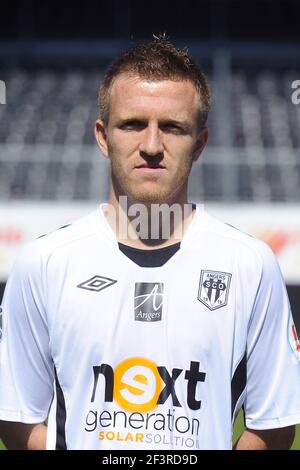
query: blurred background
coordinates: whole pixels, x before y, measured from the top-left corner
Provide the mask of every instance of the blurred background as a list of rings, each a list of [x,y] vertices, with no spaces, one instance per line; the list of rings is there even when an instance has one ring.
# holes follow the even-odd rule
[[[269,243],[279,260],[287,285],[294,312],[300,314],[300,91],[300,35],[300,2],[296,0],[205,0],[193,1],[89,0],[73,2],[63,1],[11,0],[0,5],[0,132],[0,301],[7,277],[19,248],[25,241],[66,224],[91,210],[108,196],[109,168],[94,142],[93,127],[98,114],[97,103],[98,88],[106,66],[120,52],[143,39],[150,40],[152,33],[165,32],[178,47],[187,46],[191,55],[200,63],[211,84],[213,103],[209,121],[209,143],[202,157],[193,168],[190,184],[190,199],[205,204],[209,211],[225,221]]]

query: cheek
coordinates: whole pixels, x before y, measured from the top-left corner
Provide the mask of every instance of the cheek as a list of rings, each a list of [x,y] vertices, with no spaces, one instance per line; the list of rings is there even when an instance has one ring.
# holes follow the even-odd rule
[[[195,146],[194,139],[190,136],[183,136],[177,137],[170,135],[165,138],[164,142],[165,148],[167,152],[175,161],[180,162],[184,160],[189,160],[193,152],[194,144]]]
[[[119,167],[123,166],[126,162],[126,153],[124,152],[124,148],[121,146],[117,145],[113,142],[109,142],[108,147],[108,151],[109,157],[111,161],[112,167]]]
[[[130,158],[134,155],[136,148],[136,144],[134,139],[130,139],[123,136],[122,137],[118,136],[118,138],[112,138],[108,139],[108,151],[110,159],[115,162],[119,165],[125,166]]]
[[[180,144],[182,145],[177,145],[177,147],[173,147],[177,149],[173,152],[173,157],[171,153],[171,162],[173,159],[174,165],[175,166],[176,165],[177,172],[178,171],[182,173],[187,171],[191,168],[192,162],[192,146],[189,144],[183,145],[185,144]]]
[[[114,142],[110,142],[108,146],[109,157],[110,159],[112,172],[118,180],[123,182],[127,180],[130,169],[131,159],[128,158],[128,153],[126,149],[121,145]]]
[[[189,175],[193,164],[192,156],[186,153],[182,153],[176,163],[176,167],[173,167],[173,180],[175,185],[179,185],[188,178]]]
[[[192,159],[189,157],[187,157],[186,154],[183,158],[183,160],[177,169],[177,173],[178,179],[186,179],[188,176],[191,170],[192,164]]]

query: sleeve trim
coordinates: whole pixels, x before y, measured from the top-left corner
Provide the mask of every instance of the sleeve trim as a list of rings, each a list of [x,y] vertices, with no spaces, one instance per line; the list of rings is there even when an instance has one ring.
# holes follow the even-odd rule
[[[300,423],[300,413],[296,413],[298,414],[295,414],[279,418],[260,420],[254,420],[246,419],[246,427],[250,429],[256,430],[273,429],[285,427],[298,424]]]
[[[20,410],[10,410],[0,409],[0,420],[6,421],[19,422],[29,424],[41,423],[45,421],[47,417],[48,416],[43,413],[40,414],[36,413],[36,414],[24,412]]]

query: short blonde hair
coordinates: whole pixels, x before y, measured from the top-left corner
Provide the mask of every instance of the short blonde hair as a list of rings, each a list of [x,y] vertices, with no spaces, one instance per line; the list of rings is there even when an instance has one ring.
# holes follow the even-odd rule
[[[186,49],[178,49],[164,35],[155,36],[152,41],[148,43],[138,45],[121,54],[111,65],[107,71],[100,86],[99,93],[99,101],[100,117],[107,126],[109,118],[109,101],[111,88],[116,78],[122,74],[129,76],[136,76],[142,79],[154,81],[168,80],[181,81],[187,80],[193,83],[200,96],[200,108],[199,119],[201,128],[205,125],[207,119],[210,106],[210,93],[208,83],[206,78],[199,66],[190,58]]]

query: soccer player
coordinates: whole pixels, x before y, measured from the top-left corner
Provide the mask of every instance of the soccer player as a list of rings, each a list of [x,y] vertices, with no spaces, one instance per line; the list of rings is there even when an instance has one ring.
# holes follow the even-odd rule
[[[299,341],[279,267],[271,251],[264,243],[214,219],[202,207],[187,203],[187,187],[190,170],[206,144],[208,132],[205,124],[209,108],[209,91],[205,77],[184,50],[179,50],[162,36],[149,43],[135,47],[118,57],[106,75],[100,89],[100,119],[96,121],[95,133],[101,152],[111,161],[111,189],[109,201],[75,223],[29,243],[18,258],[8,281],[2,305],[3,327],[1,347],[0,390],[0,434],[8,448],[29,449],[232,449],[232,424],[239,409],[244,406],[246,428],[236,445],[236,449],[288,449],[293,441],[295,424],[300,422],[300,392]]]

